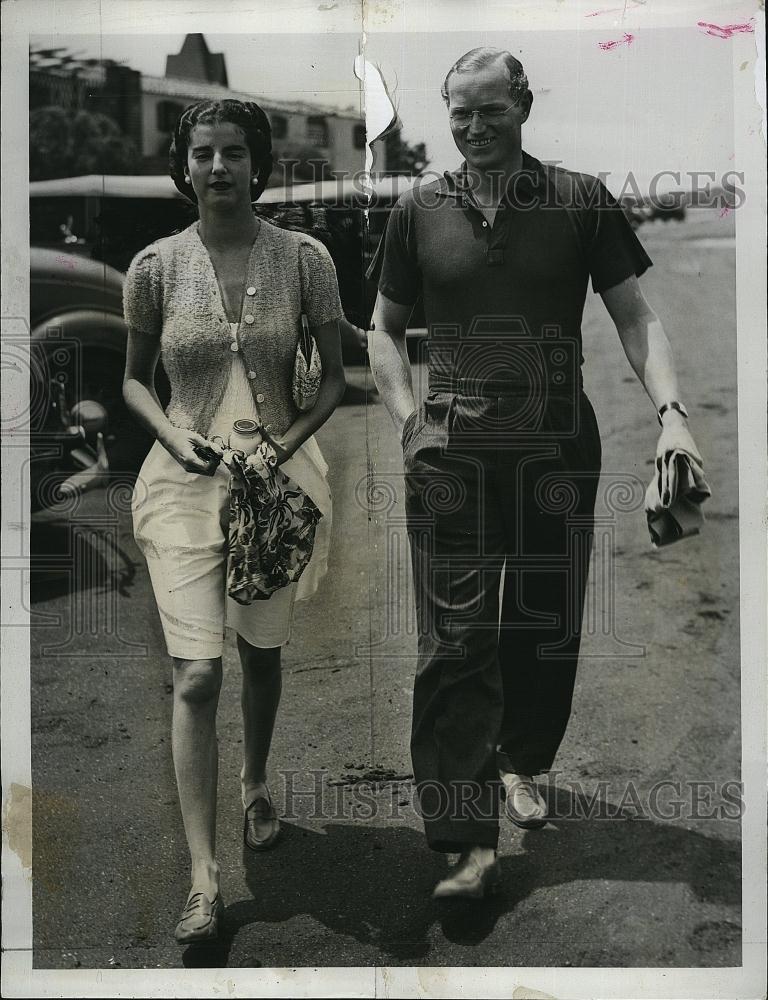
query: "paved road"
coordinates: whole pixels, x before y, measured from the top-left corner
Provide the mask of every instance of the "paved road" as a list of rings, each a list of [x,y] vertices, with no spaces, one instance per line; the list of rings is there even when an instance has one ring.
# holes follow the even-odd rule
[[[302,608],[284,659],[284,695],[272,756],[271,787],[287,818],[281,848],[263,856],[243,857],[238,775],[240,747],[238,668],[233,643],[226,650],[219,733],[221,756],[218,837],[228,924],[222,945],[204,953],[176,948],[170,935],[186,894],[187,863],[170,757],[170,672],[143,562],[132,540],[123,490],[87,497],[66,525],[38,529],[41,565],[33,576],[34,941],[37,967],[167,967],[200,964],[257,967],[373,965],[652,966],[740,965],[740,830],[728,783],[739,779],[739,660],[734,263],[732,221],[701,212],[683,224],[652,224],[639,231],[656,264],[643,283],[671,335],[713,492],[705,534],[662,552],[652,552],[638,501],[640,485],[649,477],[657,428],[652,409],[630,370],[598,298],[589,301],[584,324],[585,381],[601,426],[604,454],[603,525],[572,722],[547,793],[556,819],[540,832],[502,831],[503,893],[489,904],[440,910],[428,896],[445,863],[426,849],[410,799],[408,733],[414,642],[404,531],[400,455],[383,405],[366,396],[364,372],[352,372],[350,400],[320,433],[336,499],[332,564],[322,591]],[[664,781],[683,782],[678,796]],[[591,814],[584,797],[597,793]],[[623,498],[610,487],[625,482]]]

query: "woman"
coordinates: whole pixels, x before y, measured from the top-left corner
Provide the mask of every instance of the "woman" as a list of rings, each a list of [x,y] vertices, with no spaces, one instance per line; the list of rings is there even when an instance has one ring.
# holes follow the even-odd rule
[[[129,335],[124,390],[127,406],[157,439],[142,467],[132,499],[135,539],[146,557],[174,676],[172,747],[182,815],[191,858],[191,890],[174,936],[182,944],[216,937],[223,909],[215,851],[217,772],[216,712],[222,676],[221,658],[225,625],[235,630],[242,667],[244,757],[241,775],[245,843],[255,851],[272,846],[280,830],[264,776],[281,689],[280,650],[289,637],[294,602],[313,592],[326,567],[331,505],[324,460],[312,435],[330,416],[345,391],[338,327],[342,313],[333,263],[323,245],[302,233],[285,231],[255,217],[251,204],[264,191],[272,166],[270,125],[264,113],[254,102],[206,101],[188,108],[178,121],[170,149],[170,173],[178,189],[198,205],[199,221],[180,233],[158,241],[137,255],[126,276],[124,306]],[[228,471],[199,448],[222,452],[214,438],[226,440],[234,420],[246,417],[260,420],[286,474],[310,495],[322,512],[312,559],[300,581],[276,592],[270,599],[242,607],[225,594]],[[314,408],[299,415],[290,388],[302,313],[306,314],[323,363],[322,385]],[[173,392],[164,413],[154,389],[153,375],[160,354]]]

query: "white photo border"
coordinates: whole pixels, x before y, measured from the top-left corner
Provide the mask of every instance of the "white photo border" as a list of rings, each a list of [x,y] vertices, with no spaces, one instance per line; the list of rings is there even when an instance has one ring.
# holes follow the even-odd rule
[[[541,993],[559,997],[747,998],[764,995],[766,939],[766,605],[766,470],[765,159],[765,41],[763,13],[758,3],[622,0],[624,8],[610,17],[625,30],[679,26],[701,20],[735,24],[754,18],[755,32],[732,36],[735,151],[750,209],[736,220],[742,715],[742,772],[746,809],[743,818],[743,965],[738,968],[647,969],[381,968],[153,970],[38,970],[32,969],[30,700],[27,573],[22,572],[29,513],[18,509],[22,470],[18,449],[2,449],[2,609],[3,951],[2,994],[9,997],[128,996],[252,996],[529,997]],[[28,330],[29,267],[28,170],[28,46],[30,34],[88,34],[148,34],[200,32],[358,32],[461,31],[467,27],[491,33],[514,25],[519,30],[577,30],[585,13],[597,5],[580,0],[540,3],[529,0],[487,2],[390,0],[378,2],[293,3],[282,10],[254,0],[232,0],[212,13],[209,4],[184,0],[5,0],[2,11],[2,173],[2,336]],[[5,400],[16,408],[24,399]],[[751,72],[738,71],[746,60]]]

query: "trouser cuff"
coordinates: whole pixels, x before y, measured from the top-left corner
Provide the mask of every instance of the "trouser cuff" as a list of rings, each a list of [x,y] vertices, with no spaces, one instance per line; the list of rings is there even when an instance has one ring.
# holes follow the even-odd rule
[[[427,844],[431,850],[442,853],[460,853],[468,848],[476,846],[488,847],[496,850],[498,845],[499,831],[498,823],[463,829],[437,830],[425,825]]]
[[[445,852],[459,852],[471,846],[487,846],[496,849],[499,833],[499,810],[501,783],[498,778],[481,782],[452,782],[448,785],[435,782],[424,782],[417,784],[420,812],[429,846],[435,850]]]
[[[547,773],[551,770],[554,759],[554,753],[543,748],[539,749],[534,748],[523,751],[518,750],[511,753],[498,749],[496,757],[498,771],[505,773],[514,773],[531,776]]]

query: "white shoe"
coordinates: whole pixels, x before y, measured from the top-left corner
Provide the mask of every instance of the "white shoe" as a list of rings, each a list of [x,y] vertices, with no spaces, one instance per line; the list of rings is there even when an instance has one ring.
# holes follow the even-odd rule
[[[448,876],[436,884],[432,894],[432,899],[464,898],[479,899],[498,888],[501,872],[499,864],[494,855],[490,864],[481,866],[473,852],[466,852],[451,870]]]
[[[547,808],[531,776],[523,775],[510,772],[500,772],[500,776],[503,782],[506,794],[505,811],[510,820],[518,826],[524,829],[537,829],[545,826],[547,814]]]

